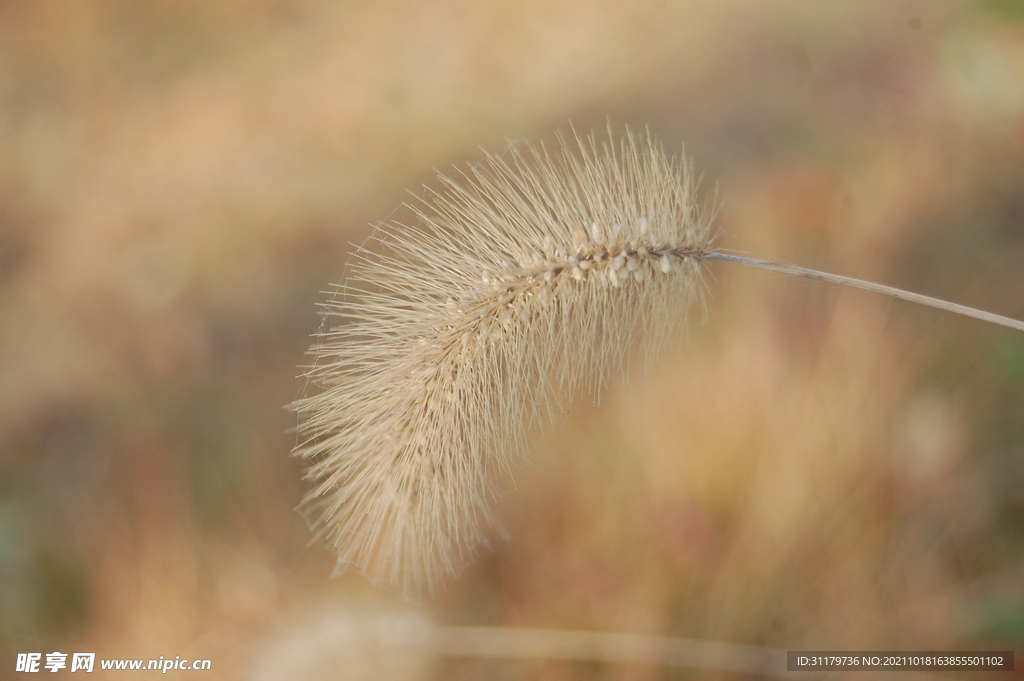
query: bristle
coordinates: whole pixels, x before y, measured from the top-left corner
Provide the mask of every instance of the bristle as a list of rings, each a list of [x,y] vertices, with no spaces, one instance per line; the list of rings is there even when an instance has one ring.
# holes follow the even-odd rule
[[[358,251],[346,288],[352,293],[323,305],[327,322],[312,351],[316,359],[307,374],[318,391],[296,402],[302,439],[295,452],[308,461],[307,478],[314,483],[306,503],[320,533],[337,552],[340,568],[354,564],[376,581],[400,588],[411,597],[436,589],[447,575],[458,574],[498,527],[490,508],[497,475],[525,451],[529,429],[549,423],[563,412],[567,400],[582,387],[597,392],[639,351],[649,355],[677,339],[687,310],[701,291],[700,264],[710,248],[710,218],[698,208],[689,167],[682,157],[668,154],[653,138],[628,132],[584,139],[559,137],[555,147],[517,145],[458,171],[458,178],[439,177],[440,186],[412,208],[416,224],[385,223],[373,235],[374,247]]]

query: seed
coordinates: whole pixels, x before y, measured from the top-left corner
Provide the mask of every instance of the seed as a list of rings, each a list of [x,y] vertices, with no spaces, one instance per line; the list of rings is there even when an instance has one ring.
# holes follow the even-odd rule
[[[581,248],[586,245],[587,241],[587,236],[584,230],[577,226],[573,231],[574,242],[576,246]]]
[[[553,240],[549,234],[544,237],[543,248],[544,253],[548,258],[553,260],[557,258],[556,248]]]

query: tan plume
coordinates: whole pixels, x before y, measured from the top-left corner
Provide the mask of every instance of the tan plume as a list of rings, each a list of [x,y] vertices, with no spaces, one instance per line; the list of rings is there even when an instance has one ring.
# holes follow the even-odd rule
[[[490,155],[447,178],[412,208],[414,223],[385,222],[356,254],[345,285],[323,307],[325,323],[312,350],[316,361],[305,371],[316,392],[295,402],[301,438],[295,453],[308,461],[307,477],[313,484],[305,503],[317,529],[338,554],[339,569],[351,565],[413,597],[436,588],[447,575],[457,574],[487,542],[497,523],[490,509],[496,477],[526,448],[528,430],[558,416],[568,398],[581,387],[597,391],[638,352],[649,357],[679,336],[689,309],[702,292],[702,265],[713,259],[850,285],[976,316],[1024,330],[1023,323],[886,287],[790,265],[732,255],[713,250],[712,210],[696,200],[693,173],[683,155],[670,154],[649,134],[607,132],[607,136],[559,137],[554,147],[514,145],[503,155]]]

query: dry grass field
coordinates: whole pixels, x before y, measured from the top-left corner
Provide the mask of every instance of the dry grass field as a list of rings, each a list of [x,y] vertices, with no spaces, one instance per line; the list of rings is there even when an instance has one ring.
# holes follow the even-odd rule
[[[98,658],[207,657],[213,669],[170,676],[216,679],[737,679],[736,673],[580,662],[440,659],[426,665],[381,652],[366,632],[379,625],[389,641],[412,622],[628,632],[806,650],[1012,650],[1024,654],[1024,335],[856,291],[711,263],[708,297],[671,353],[593,398],[579,394],[566,421],[539,434],[494,507],[508,533],[459,580],[416,605],[352,572],[331,580],[335,560],[294,511],[305,491],[289,405],[303,390],[298,368],[319,324],[316,305],[369,231],[439,171],[504,148],[507,139],[547,140],[554,129],[648,126],[669,148],[686,144],[708,197],[721,188],[720,246],[877,281],[1024,319],[1024,8],[1018,0],[791,0],[406,1],[300,0],[5,0],[0,9],[0,678],[11,678],[17,652],[94,651]],[[946,678],[1024,678],[1016,674],[946,674]]]

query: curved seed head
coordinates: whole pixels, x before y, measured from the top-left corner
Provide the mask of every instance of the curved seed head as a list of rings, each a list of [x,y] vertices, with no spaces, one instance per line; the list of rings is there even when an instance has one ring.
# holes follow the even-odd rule
[[[527,450],[527,432],[561,413],[572,395],[582,387],[598,392],[638,349],[651,354],[679,337],[688,306],[698,297],[700,266],[673,268],[668,254],[659,256],[658,267],[666,276],[646,277],[640,264],[669,241],[703,253],[710,245],[710,221],[694,202],[692,181],[685,161],[670,155],[652,138],[628,133],[560,139],[556,149],[538,149],[522,144],[469,166],[454,179],[439,177],[440,188],[413,208],[413,219],[383,223],[372,241],[379,250],[361,249],[346,290],[372,293],[330,299],[322,308],[334,326],[321,332],[313,348],[314,364],[305,372],[312,392],[292,405],[299,417],[300,443],[294,453],[305,461],[311,488],[303,506],[318,533],[337,551],[339,569],[355,565],[376,581],[397,586],[412,598],[440,587],[446,576],[460,573],[499,528],[490,507],[499,491],[494,480]],[[622,253],[623,225],[629,226],[632,257]],[[652,243],[650,224],[673,226],[658,228],[658,243]],[[500,263],[500,276],[484,270]]]

